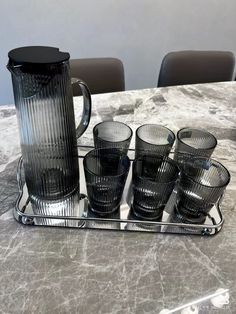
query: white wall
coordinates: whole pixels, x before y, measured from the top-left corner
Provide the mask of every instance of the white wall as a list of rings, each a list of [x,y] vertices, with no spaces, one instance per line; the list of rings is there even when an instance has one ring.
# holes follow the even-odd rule
[[[123,60],[126,74],[126,89],[133,89],[151,87],[156,85],[160,63],[164,55],[170,50],[195,49],[209,49],[230,50],[236,53],[236,32],[235,23],[236,1],[232,0],[0,0],[0,104],[13,103],[10,75],[5,68],[7,61],[7,52],[13,48],[26,45],[49,45],[58,47],[63,51],[71,52],[71,58],[113,56]]]

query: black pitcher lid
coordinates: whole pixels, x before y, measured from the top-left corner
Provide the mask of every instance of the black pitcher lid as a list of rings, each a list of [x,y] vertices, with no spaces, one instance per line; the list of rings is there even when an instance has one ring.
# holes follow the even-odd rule
[[[8,53],[9,60],[13,63],[20,64],[20,65],[27,64],[51,64],[60,63],[64,61],[66,61],[70,58],[70,54],[66,52],[63,52],[59,51],[59,48],[43,46],[28,46],[24,47],[20,47],[12,50]]]

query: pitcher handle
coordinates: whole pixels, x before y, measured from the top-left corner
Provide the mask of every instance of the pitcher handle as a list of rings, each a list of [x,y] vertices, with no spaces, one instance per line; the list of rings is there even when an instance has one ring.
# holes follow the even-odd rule
[[[88,87],[85,82],[77,78],[71,78],[71,85],[78,84],[82,92],[83,98],[83,111],[81,120],[77,128],[76,129],[76,135],[77,139],[85,132],[88,126],[90,121],[91,111],[92,106],[91,95]]]

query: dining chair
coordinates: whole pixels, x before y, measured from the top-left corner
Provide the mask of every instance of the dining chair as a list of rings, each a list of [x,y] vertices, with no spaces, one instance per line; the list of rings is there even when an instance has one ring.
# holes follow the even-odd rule
[[[112,92],[125,91],[125,80],[124,69],[122,61],[116,58],[88,58],[86,59],[71,59],[70,62],[71,73],[71,77],[79,78],[83,80],[88,86],[90,90],[91,94],[95,94]],[[78,86],[76,84],[72,86],[73,90],[73,95],[76,96],[81,95],[81,92]]]
[[[164,58],[162,62],[157,86],[160,87],[189,84],[206,83],[212,82],[231,81],[233,77],[235,62],[235,58],[233,53],[228,51],[196,51],[191,50],[187,51],[181,51],[171,52],[167,54]]]

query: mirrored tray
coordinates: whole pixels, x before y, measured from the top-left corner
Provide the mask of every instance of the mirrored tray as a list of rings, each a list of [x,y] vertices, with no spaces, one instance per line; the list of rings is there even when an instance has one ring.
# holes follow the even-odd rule
[[[184,234],[211,236],[217,234],[221,229],[224,222],[220,207],[221,200],[212,208],[203,224],[188,224],[181,222],[175,213],[176,190],[174,189],[164,210],[163,216],[161,221],[142,220],[133,213],[132,208],[132,188],[131,190],[132,167],[130,167],[130,171],[128,176],[119,210],[110,215],[100,216],[91,211],[86,194],[86,187],[83,166],[83,159],[86,153],[94,147],[86,146],[79,146],[80,187],[80,201],[76,203],[75,216],[62,216],[59,212],[54,215],[44,215],[34,214],[28,198],[28,191],[23,179],[23,174],[22,159],[19,160],[17,172],[17,177],[19,193],[14,210],[14,216],[17,221],[25,225],[57,227],[98,229],[109,230],[149,232]],[[129,156],[132,163],[134,150],[129,150]]]
[[[182,305],[178,305],[177,307],[170,309],[163,309],[158,313],[161,314],[173,314],[171,313],[180,314],[187,314],[210,313],[230,313],[229,307],[230,301],[230,296],[229,289],[220,288],[215,291],[211,293],[207,293],[203,296],[197,299],[191,301]]]

